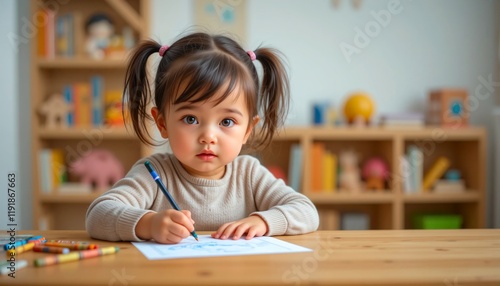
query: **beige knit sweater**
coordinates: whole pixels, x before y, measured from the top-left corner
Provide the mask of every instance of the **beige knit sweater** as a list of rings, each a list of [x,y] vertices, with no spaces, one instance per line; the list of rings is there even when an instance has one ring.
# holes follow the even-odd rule
[[[143,215],[151,211],[158,211],[171,208],[170,204],[145,167],[144,162],[149,160],[176,201],[180,208],[190,210],[197,231],[215,231],[224,223],[241,219],[255,213],[265,220],[269,228],[267,235],[292,235],[315,231],[319,223],[318,213],[312,202],[306,197],[290,188],[281,180],[274,177],[256,158],[245,155],[239,156],[231,163],[227,165],[225,174],[221,179],[213,180],[194,177],[187,173],[178,160],[171,154],[166,154],[156,154],[138,161],[124,178],[120,180],[108,191],[96,199],[89,207],[86,217],[86,227],[89,234],[94,238],[112,241],[140,241],[135,232],[136,224]]]

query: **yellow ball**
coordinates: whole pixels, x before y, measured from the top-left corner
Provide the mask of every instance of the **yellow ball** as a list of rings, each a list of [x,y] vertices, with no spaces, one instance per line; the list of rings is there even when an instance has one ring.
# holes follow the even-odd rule
[[[347,99],[344,106],[344,115],[347,121],[352,122],[358,117],[362,117],[365,121],[365,122],[369,122],[372,115],[373,115],[375,108],[374,102],[369,95],[365,93],[360,92],[356,93],[350,95]]]

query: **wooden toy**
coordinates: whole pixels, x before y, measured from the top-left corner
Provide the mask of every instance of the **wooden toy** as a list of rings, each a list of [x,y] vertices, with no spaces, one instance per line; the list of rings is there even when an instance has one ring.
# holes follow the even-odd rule
[[[468,125],[469,112],[466,107],[468,94],[467,90],[463,89],[441,89],[437,90],[434,90],[429,93],[429,100],[427,114],[427,120],[430,125],[439,125],[445,127],[463,127]]]
[[[68,113],[73,110],[73,106],[66,102],[64,98],[61,94],[53,94],[40,106],[39,110],[40,114],[45,117],[44,127],[49,129],[58,128],[67,128],[68,126],[66,118]]]
[[[362,170],[362,174],[366,182],[365,188],[368,190],[379,190],[379,191],[384,189],[384,185],[389,175],[389,169],[385,161],[380,158],[375,157],[366,161],[363,166]]]
[[[339,160],[341,171],[339,177],[339,185],[341,190],[351,192],[361,192],[361,186],[360,173],[358,165],[358,155],[354,151],[350,150],[341,152],[339,156]]]
[[[74,162],[70,164],[70,173],[79,176],[81,183],[92,186],[96,189],[101,190],[108,188],[124,176],[124,168],[120,162],[110,151],[102,149],[97,149],[89,152]]]

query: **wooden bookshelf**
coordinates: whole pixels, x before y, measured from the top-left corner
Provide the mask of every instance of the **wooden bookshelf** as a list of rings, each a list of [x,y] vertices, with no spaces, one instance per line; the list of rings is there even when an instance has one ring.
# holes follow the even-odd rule
[[[335,229],[339,227],[342,213],[359,212],[368,214],[370,218],[370,229],[412,229],[411,216],[421,212],[462,214],[464,228],[478,228],[485,227],[485,204],[486,184],[485,180],[486,152],[486,133],[484,128],[475,127],[456,129],[445,129],[438,127],[427,127],[419,129],[391,129],[375,127],[358,129],[345,127],[340,128],[322,127],[287,127],[267,149],[258,154],[264,165],[279,166],[286,174],[290,163],[290,151],[292,144],[299,144],[303,150],[300,191],[311,199],[319,209],[323,229]],[[403,193],[401,181],[396,179],[389,181],[387,189],[379,191],[362,190],[358,193],[352,193],[342,190],[313,192],[310,187],[312,178],[311,171],[311,158],[309,151],[314,142],[322,142],[327,148],[335,153],[349,149],[355,150],[360,156],[360,163],[372,156],[382,157],[389,164],[391,173],[397,178],[400,160],[409,145],[415,144],[423,148],[423,174],[439,156],[445,156],[451,160],[451,167],[461,170],[467,189],[462,193],[434,193],[430,191],[411,193]]]
[[[66,164],[69,156],[77,156],[90,149],[99,148],[110,150],[120,161],[126,171],[140,158],[149,154],[152,150],[141,144],[132,131],[122,127],[107,127],[101,126],[89,127],[45,128],[44,119],[39,113],[39,107],[51,94],[61,93],[65,85],[89,80],[94,74],[102,77],[105,90],[122,90],[129,50],[120,56],[106,57],[102,60],[89,57],[85,51],[84,23],[94,13],[104,13],[112,19],[116,34],[121,34],[124,27],[129,26],[136,42],[149,36],[150,0],[96,0],[80,1],[76,0],[58,1],[31,0],[32,15],[40,15],[41,8],[50,8],[57,15],[74,15],[74,52],[71,56],[52,55],[43,55],[39,52],[38,33],[51,26],[37,26],[39,29],[31,42],[31,77],[32,81],[31,92],[33,179],[33,229],[85,229],[85,213],[90,203],[105,190],[99,190],[86,194],[62,194],[54,190],[43,192],[41,186],[41,172],[39,162],[40,151],[45,148],[64,150]]]

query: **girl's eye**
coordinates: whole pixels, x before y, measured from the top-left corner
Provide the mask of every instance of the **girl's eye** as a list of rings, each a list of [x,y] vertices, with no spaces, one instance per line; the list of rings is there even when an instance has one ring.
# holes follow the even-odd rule
[[[197,119],[193,116],[188,116],[190,115],[186,116],[183,119],[184,122],[191,125],[192,124],[196,124],[198,123]]]
[[[231,119],[223,119],[220,124],[225,127],[230,127],[234,125],[234,121]]]

